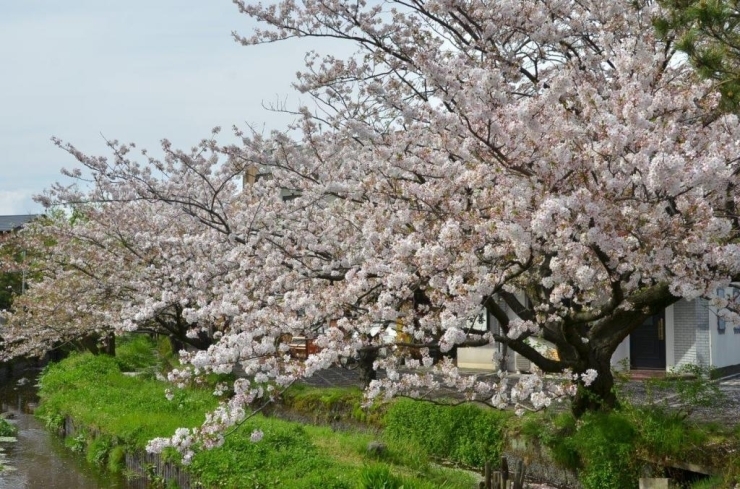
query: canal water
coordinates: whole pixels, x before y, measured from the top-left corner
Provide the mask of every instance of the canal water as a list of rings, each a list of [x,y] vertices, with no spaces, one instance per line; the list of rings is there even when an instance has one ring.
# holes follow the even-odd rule
[[[0,409],[19,429],[16,442],[0,442],[0,456],[7,468],[0,473],[0,489],[126,489],[127,485],[122,478],[103,473],[85,461],[83,456],[76,454],[65,448],[63,440],[47,431],[41,422],[31,415],[38,401],[35,384],[39,369],[10,372],[5,366],[0,373]]]

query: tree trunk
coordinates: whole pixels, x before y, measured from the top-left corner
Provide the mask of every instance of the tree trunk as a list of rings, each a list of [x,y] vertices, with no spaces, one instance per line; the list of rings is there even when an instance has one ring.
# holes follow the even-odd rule
[[[78,344],[84,349],[88,351],[94,355],[100,354],[99,343],[99,335],[95,334],[90,334],[78,340]]]
[[[107,355],[115,357],[116,353],[116,341],[114,333],[110,332],[111,333],[107,333],[103,340],[104,346],[102,352]]]
[[[185,349],[185,344],[178,338],[173,334],[169,334],[168,337],[170,345],[172,351],[176,356],[181,350]]]
[[[572,401],[571,408],[573,414],[577,418],[590,411],[607,411],[617,407],[618,403],[614,387],[614,378],[611,369],[610,363],[607,359],[606,363],[602,361],[589,367],[597,371],[597,378],[588,386],[579,384],[577,393]]]
[[[373,365],[378,355],[378,350],[375,348],[362,348],[358,350],[358,366],[361,380],[366,387],[370,382],[377,379],[377,373],[373,367]]]

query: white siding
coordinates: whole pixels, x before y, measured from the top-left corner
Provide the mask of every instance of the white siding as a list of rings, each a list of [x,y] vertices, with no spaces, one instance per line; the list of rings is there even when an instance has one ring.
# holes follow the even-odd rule
[[[613,368],[621,369],[623,365],[629,370],[630,347],[629,336],[622,341],[613,354],[611,360],[611,364]]]
[[[732,323],[725,323],[724,333],[720,333],[718,326],[718,318],[716,313],[716,309],[707,305],[706,307],[708,319],[709,341],[711,349],[711,365],[716,368],[720,368],[740,364],[740,329],[736,330]]]

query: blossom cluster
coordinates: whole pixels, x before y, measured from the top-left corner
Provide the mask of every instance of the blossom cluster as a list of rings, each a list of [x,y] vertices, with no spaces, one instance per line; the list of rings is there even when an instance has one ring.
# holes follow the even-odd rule
[[[231,387],[218,386],[215,395],[230,395],[197,429],[177,431],[171,438],[151,441],[150,451],[172,446],[190,458],[195,449],[219,445],[226,430],[251,416],[293,382],[335,366],[371,365],[385,374],[368,385],[367,400],[403,395],[422,397],[444,388],[495,406],[537,410],[583,389],[609,389],[608,357],[621,339],[659,308],[683,298],[708,297],[740,276],[737,221],[726,210],[738,207],[740,124],[735,116],[715,113],[718,97],[665,42],[654,35],[652,21],[661,11],[656,2],[545,0],[399,2],[394,9],[348,0],[264,4],[236,0],[237,8],[263,26],[237,41],[249,45],[300,37],[331,37],[358,45],[364,51],[352,58],[310,56],[296,86],[321,108],[302,107],[289,131],[266,134],[233,130],[239,144],[220,145],[217,130],[190,150],[180,150],[164,139],[159,156],[110,140],[111,157],[89,156],[70,144],[54,140],[83,166],[64,173],[80,185],[56,184],[39,198],[45,205],[71,210],[72,216],[56,210],[21,234],[37,265],[27,296],[20,297],[2,332],[4,356],[38,354],[68,341],[102,342],[118,333],[144,331],[167,335],[181,352],[182,367],[170,372],[170,381],[180,388],[210,373],[235,373],[239,378]],[[459,348],[492,344],[499,349],[498,363],[515,353],[531,360],[537,372],[517,378],[463,376],[451,359]],[[571,372],[561,379],[546,379],[544,373]],[[301,356],[296,345],[300,338],[309,339]],[[483,308],[486,321],[475,321]]]

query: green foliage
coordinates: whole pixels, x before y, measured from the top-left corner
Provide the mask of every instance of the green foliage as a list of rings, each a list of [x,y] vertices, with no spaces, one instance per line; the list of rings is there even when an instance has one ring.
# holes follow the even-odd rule
[[[159,357],[156,350],[156,346],[152,339],[144,335],[129,335],[118,340],[117,351],[115,357],[121,371],[126,372],[132,372],[151,369],[159,367]]]
[[[651,403],[644,406],[634,406],[626,399],[622,399],[620,409],[607,413],[590,413],[578,420],[568,413],[553,415],[539,413],[527,416],[522,422],[519,434],[546,447],[556,464],[579,472],[579,479],[585,488],[624,488],[634,487],[639,467],[647,461],[689,461],[703,465],[715,465],[720,458],[724,471],[724,484],[709,487],[730,487],[740,473],[733,470],[734,457],[726,458],[726,448],[737,446],[738,433],[731,433],[716,424],[692,422],[686,415],[698,406],[711,406],[723,397],[717,385],[709,380],[711,371],[691,366],[679,372],[670,380],[651,380],[646,382]],[[670,399],[670,407],[665,400]]]
[[[74,354],[60,363],[49,366],[41,376],[41,404],[36,413],[51,426],[60,427],[67,415],[85,429],[66,441],[69,447],[86,455],[87,460],[116,472],[124,471],[126,450],[141,450],[149,439],[159,436],[170,436],[178,426],[199,426],[206,412],[216,407],[216,399],[211,395],[212,387],[175,389],[172,402],[163,397],[166,384],[147,377],[123,375],[121,368],[147,369],[161,357],[152,344],[137,337],[119,344],[119,358],[87,354]],[[327,427],[308,426],[259,416],[247,421],[227,437],[223,446],[196,455],[189,469],[205,487],[234,488],[303,488],[356,489],[362,468],[369,462],[378,463],[366,449],[374,435],[361,432],[335,432]],[[425,452],[407,441],[402,443],[389,443],[383,461],[397,477],[403,480],[405,488],[429,489],[443,487],[467,489],[474,484],[470,475],[430,466]],[[310,393],[297,388],[293,401],[319,410],[352,409],[363,398],[357,389],[322,390]],[[264,439],[258,443],[251,442],[250,435],[254,429],[264,430]],[[167,487],[166,482],[152,472],[151,487]]]
[[[401,481],[406,489],[430,489],[444,487],[466,489],[473,486],[473,480],[469,474],[429,466],[428,458],[404,457],[400,455],[403,450],[421,452],[410,445],[397,446],[389,445],[382,464],[378,464],[375,456],[367,452],[367,444],[373,439],[373,435],[355,432],[335,432],[327,427],[301,425],[272,418],[264,418],[260,416],[246,422],[227,438],[223,446],[207,452],[198,453],[189,468],[205,487],[247,488],[263,487],[356,489],[367,467],[384,467],[390,474],[387,479]],[[257,443],[250,442],[250,433],[256,428],[264,431],[264,438]]]
[[[408,441],[420,447],[432,456],[475,467],[482,467],[486,460],[496,460],[501,456],[504,440],[504,425],[513,415],[504,412],[481,408],[473,405],[442,406],[424,402],[405,400],[399,400],[390,406],[385,417],[385,435],[388,440],[396,442]]]
[[[5,419],[0,417],[0,436],[5,437],[12,437],[17,435],[18,430],[16,426]]]
[[[710,407],[722,403],[726,397],[719,387],[718,383],[710,380],[715,376],[714,369],[696,365],[687,365],[674,370],[669,377],[645,380],[645,384],[649,399],[656,403],[656,398],[661,397],[660,402],[666,405],[669,398],[672,408],[678,411],[684,416],[689,416],[697,407]]]
[[[585,414],[578,420],[570,413],[563,413],[553,416],[538,414],[528,416],[522,424],[521,434],[530,439],[538,441],[548,448],[553,459],[558,465],[578,472],[580,481],[585,489],[628,489],[637,485],[637,467],[636,450],[638,433],[629,417],[619,412],[596,412]]]
[[[524,437],[538,442],[548,448],[553,459],[560,466],[573,470],[579,469],[581,465],[579,453],[573,437],[577,430],[577,420],[569,411],[552,416],[538,413],[529,415],[523,420],[520,432]]]
[[[86,458],[89,463],[99,466],[104,466],[108,459],[109,454],[113,446],[113,443],[111,438],[107,436],[98,436],[89,441],[86,452]]]
[[[54,412],[35,412],[36,416],[43,421],[45,428],[50,431],[60,431],[64,426],[65,418],[62,414]]]
[[[714,476],[716,477],[711,477],[695,482],[690,485],[691,489],[715,489],[723,486],[723,481],[721,477]]]
[[[283,487],[287,488],[312,487],[303,479],[307,477],[317,483],[319,478],[326,483],[331,482],[334,486],[345,487],[350,484],[352,471],[337,465],[323,452],[314,445],[306,429],[300,425],[270,419],[261,418],[247,422],[227,438],[223,446],[213,450],[197,454],[189,468],[206,487]],[[264,433],[263,439],[257,443],[252,442],[249,435],[256,428],[262,429]]]
[[[70,436],[65,439],[65,446],[74,452],[79,453],[84,453],[87,447],[87,438],[85,432],[81,432],[74,436]]]
[[[722,0],[661,0],[661,5],[666,8],[666,15],[654,22],[658,34],[666,39],[676,39],[676,47],[687,54],[700,76],[717,82],[717,87],[722,96],[721,110],[737,112],[740,106],[740,5],[736,1]]]
[[[133,378],[122,374],[118,359],[103,355],[95,356],[87,353],[73,355],[59,363],[49,366],[41,376],[40,403],[37,415],[48,422],[56,422],[69,415],[79,424],[106,435],[118,438],[125,444],[142,449],[150,439],[161,436],[169,436],[179,427],[195,427],[202,423],[206,412],[216,407],[217,401],[212,395],[210,389],[187,389],[175,391],[175,401],[167,401],[163,394],[168,384],[147,378]],[[119,350],[121,355],[132,358],[137,355],[127,353],[128,344],[123,344]],[[133,348],[141,348],[134,341]]]
[[[358,489],[402,489],[406,487],[402,479],[392,473],[387,465],[374,464],[364,468],[360,473],[358,485]]]
[[[380,422],[382,408],[378,407],[368,409],[362,408],[363,398],[363,391],[357,387],[336,387],[318,388],[297,384],[292,386],[283,394],[282,401],[284,406],[311,416],[316,421],[327,422],[339,420],[350,420],[367,423],[376,424]]]
[[[107,464],[106,466],[108,471],[115,474],[121,473],[124,470],[126,462],[126,448],[121,445],[116,445],[111,448],[109,454],[108,452]]]
[[[658,406],[635,408],[625,408],[639,434],[638,447],[645,456],[652,459],[671,459],[680,460],[691,455],[692,451],[699,449],[708,442],[708,432],[687,422],[675,412],[670,411]]]
[[[610,413],[588,413],[580,420],[580,424],[571,441],[579,456],[582,469],[582,475],[581,482],[586,489],[625,489],[637,486],[637,468],[634,462],[634,455],[637,432],[628,418],[617,412]]]

